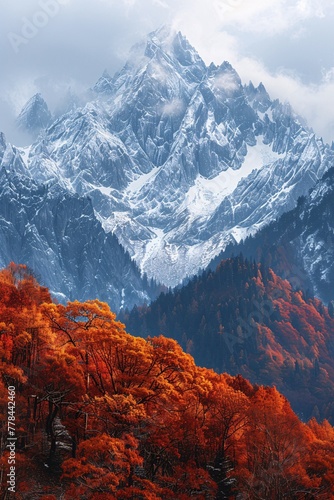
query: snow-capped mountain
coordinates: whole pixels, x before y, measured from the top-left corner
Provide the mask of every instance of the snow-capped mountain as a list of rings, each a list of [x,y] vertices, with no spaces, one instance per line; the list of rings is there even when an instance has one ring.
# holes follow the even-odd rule
[[[309,190],[333,162],[334,152],[304,124],[288,104],[272,101],[263,86],[243,85],[236,71],[226,61],[220,66],[206,66],[196,51],[181,34],[164,28],[153,33],[134,47],[124,68],[112,78],[105,72],[92,90],[93,99],[81,108],[70,111],[53,122],[36,143],[22,151],[26,166],[26,174],[38,182],[57,182],[65,190],[90,197],[97,217],[106,231],[114,233],[143,271],[170,286],[176,285],[187,275],[196,273],[200,267],[205,267],[224,246],[254,232],[285,211],[294,207],[298,197]]]
[[[18,117],[16,122],[18,129],[29,134],[33,138],[35,139],[39,133],[39,132],[43,130],[51,123],[52,117],[47,104],[40,93],[37,93],[27,102],[21,111]]]
[[[0,267],[4,267],[12,261],[28,265],[59,300],[84,300],[96,298],[106,301],[118,312],[125,304],[129,307],[149,301],[156,296],[156,289],[153,284],[142,278],[139,270],[128,254],[119,243],[115,235],[105,233],[100,223],[96,218],[90,199],[64,190],[57,184],[38,184],[33,180],[9,171],[2,167],[0,173]]]

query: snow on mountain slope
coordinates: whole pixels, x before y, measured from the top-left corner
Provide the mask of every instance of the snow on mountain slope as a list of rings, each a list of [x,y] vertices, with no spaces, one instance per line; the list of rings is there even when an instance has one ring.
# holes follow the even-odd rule
[[[270,267],[283,278],[289,280],[295,289],[302,290],[306,295],[314,294],[326,303],[333,301],[334,294],[334,169],[332,166],[310,191],[308,195],[300,197],[296,207],[260,230],[252,237],[246,239],[238,244],[231,245],[212,261],[210,265],[211,269],[215,269],[218,263],[222,260],[241,253],[250,260],[254,259]]]
[[[213,64],[207,67],[195,50],[182,35],[163,27],[134,47],[124,68],[112,78],[105,72],[93,89],[91,102],[58,118],[25,155],[26,173],[39,182],[55,181],[71,192],[90,197],[97,217],[106,231],[112,231],[143,271],[170,286],[176,285],[187,275],[196,273],[200,267],[206,267],[212,258],[227,244],[252,233],[295,205],[299,196],[306,193],[330,166],[334,159],[334,152],[308,129],[301,118],[295,115],[290,106],[271,99],[262,84],[256,88],[251,84],[244,86],[235,70],[225,61],[219,68]]]

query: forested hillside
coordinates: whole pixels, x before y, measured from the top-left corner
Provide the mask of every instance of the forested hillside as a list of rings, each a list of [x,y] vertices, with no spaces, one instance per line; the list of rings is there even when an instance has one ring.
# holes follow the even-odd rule
[[[299,291],[293,291],[291,284],[280,278],[270,269],[239,256],[221,262],[215,271],[207,271],[195,278],[182,288],[162,295],[149,306],[134,309],[121,317],[130,333],[143,336],[163,334],[176,339],[186,351],[192,354],[199,365],[234,374],[242,374],[254,383],[274,385],[288,397],[294,409],[302,418],[307,419],[314,415],[334,419],[334,322],[332,309],[328,310],[319,300],[309,298]]]
[[[273,268],[278,275],[289,280],[295,289],[301,289],[317,296],[327,303],[334,299],[334,168],[331,168],[307,195],[299,198],[296,207],[262,229],[238,244],[231,244],[213,260],[209,267],[214,270],[221,260],[241,253],[246,257],[255,260]]]
[[[276,389],[251,384],[241,376],[232,376],[196,366],[192,357],[184,352],[176,341],[161,336],[147,339],[130,336],[105,303],[97,301],[71,302],[66,305],[52,303],[47,289],[40,287],[32,275],[22,266],[12,266],[0,272],[0,322],[1,491],[20,500],[37,499],[147,500],[248,498],[284,499],[334,499],[334,430],[328,422],[319,423],[314,419],[305,425],[298,419],[287,401]],[[249,272],[253,275],[252,298],[262,283],[257,267],[244,265],[244,277],[240,278],[239,287],[245,285]],[[299,307],[312,309],[317,322],[332,325],[326,311],[319,313],[320,305],[304,305],[301,297]],[[9,460],[14,460],[11,471],[16,496],[8,492]],[[241,260],[227,264],[232,280],[233,266],[241,267]],[[5,443],[14,436],[8,432],[14,432],[15,444],[9,449]],[[276,278],[270,273],[264,280],[267,287]],[[275,314],[283,314],[279,297]],[[289,288],[285,284],[282,292],[290,294]],[[213,286],[216,278],[207,276]]]

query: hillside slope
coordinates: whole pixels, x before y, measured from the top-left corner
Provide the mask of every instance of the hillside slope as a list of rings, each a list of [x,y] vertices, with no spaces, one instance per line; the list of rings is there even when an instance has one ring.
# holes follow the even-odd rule
[[[243,375],[254,383],[274,385],[289,398],[294,409],[306,419],[314,414],[333,419],[334,415],[333,397],[334,393],[334,320],[320,301],[316,299],[307,299],[300,291],[293,291],[289,282],[280,278],[270,269],[243,259],[242,256],[220,262],[215,271],[208,271],[190,281],[186,286],[161,296],[147,307],[135,308],[129,313],[122,313],[121,318],[125,323],[129,332],[144,336],[162,334],[176,339],[186,351],[191,353],[199,365],[213,368],[217,371]]]
[[[240,376],[234,377],[196,366],[192,357],[181,350],[176,341],[162,337],[143,339],[129,335],[106,304],[99,301],[73,302],[62,305],[52,303],[48,290],[40,286],[24,267],[13,264],[0,272],[0,412],[7,411],[8,420],[0,418],[0,433],[7,438],[0,441],[0,490],[22,500],[70,500],[78,498],[89,500],[192,500],[220,500],[239,497],[243,498],[333,500],[334,429],[328,422],[303,424],[292,411],[288,401],[274,388],[252,385]]]
[[[214,269],[220,260],[242,252],[244,256],[253,259],[273,268],[277,274],[289,280],[295,289],[301,289],[305,292],[308,290],[313,293],[327,303],[334,299],[334,168],[331,168],[308,194],[300,198],[296,207],[291,211],[286,213],[253,236],[238,244],[230,245],[210,264],[210,268]]]

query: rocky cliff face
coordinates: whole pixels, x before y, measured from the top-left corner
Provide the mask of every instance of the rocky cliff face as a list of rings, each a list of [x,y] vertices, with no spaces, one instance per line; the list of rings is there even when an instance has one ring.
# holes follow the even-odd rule
[[[1,244],[0,267],[5,266],[11,261],[27,264],[51,290],[58,300],[85,300],[97,297],[110,303],[115,310],[121,309],[125,303],[130,307],[148,300],[155,296],[154,289],[147,281],[142,279],[139,270],[114,235],[105,233],[100,223],[95,217],[92,205],[89,199],[65,191],[57,185],[42,185],[22,176],[11,175],[2,168],[0,176],[0,240]]]

